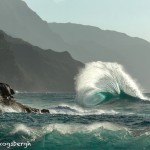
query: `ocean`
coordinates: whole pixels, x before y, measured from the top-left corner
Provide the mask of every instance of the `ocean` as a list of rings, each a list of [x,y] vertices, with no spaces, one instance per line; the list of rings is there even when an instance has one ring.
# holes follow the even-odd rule
[[[19,113],[14,112],[9,113],[9,112],[0,114],[0,143],[4,144],[5,143],[17,142],[19,143],[23,142],[26,143],[28,142],[32,145],[28,145],[27,149],[36,150],[79,150],[150,150],[150,102],[145,101],[141,101],[137,99],[131,98],[114,99],[109,102],[90,108],[83,108],[78,105],[75,99],[77,94],[73,93],[17,93],[15,96],[17,101],[30,106],[41,108],[46,108],[50,110],[50,114]],[[8,149],[13,149],[17,150],[24,149],[25,146],[15,146],[15,144]],[[7,150],[6,146],[0,145],[0,150]]]
[[[44,109],[48,109],[50,113],[28,113],[18,112],[17,109],[9,107],[1,106],[1,110],[5,110],[0,115],[0,150],[7,150],[5,149],[18,150],[26,149],[33,150],[150,150],[150,94],[144,94],[138,84],[124,70],[122,66],[116,63],[93,62],[86,64],[85,68],[81,69],[79,73],[75,78],[76,93],[63,93],[59,92],[53,93],[37,93],[17,92],[15,96],[16,101],[34,108]]]

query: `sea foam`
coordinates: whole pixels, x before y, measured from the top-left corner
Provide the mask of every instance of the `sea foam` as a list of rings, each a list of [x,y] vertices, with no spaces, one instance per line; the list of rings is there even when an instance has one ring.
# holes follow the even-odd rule
[[[141,99],[148,99],[142,94],[142,90],[137,83],[132,78],[129,74],[125,72],[125,71],[121,65],[116,63],[104,62],[98,61],[96,62],[86,63],[84,68],[80,70],[79,74],[75,77],[76,83],[77,101],[80,105],[87,106],[87,107],[94,106],[104,101],[113,97],[117,97],[122,95],[122,94]]]

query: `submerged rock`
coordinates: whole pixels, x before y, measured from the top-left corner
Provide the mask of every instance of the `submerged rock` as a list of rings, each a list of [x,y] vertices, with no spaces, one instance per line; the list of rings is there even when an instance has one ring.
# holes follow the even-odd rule
[[[43,109],[42,108],[41,113],[49,113],[51,112],[47,109]]]

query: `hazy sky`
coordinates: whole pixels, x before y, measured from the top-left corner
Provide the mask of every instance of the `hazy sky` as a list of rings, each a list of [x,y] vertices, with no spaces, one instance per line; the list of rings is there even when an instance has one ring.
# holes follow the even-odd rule
[[[34,10],[40,17],[48,22],[68,22],[77,23],[96,26],[100,27],[101,29],[105,29],[114,30],[126,33],[132,36],[135,36],[143,38],[149,41],[150,41],[150,0],[23,0],[27,2],[28,6]]]

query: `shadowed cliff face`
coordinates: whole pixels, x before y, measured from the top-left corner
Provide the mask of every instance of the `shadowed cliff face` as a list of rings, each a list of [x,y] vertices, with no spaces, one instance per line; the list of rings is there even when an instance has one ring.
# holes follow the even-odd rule
[[[22,76],[22,74],[19,68],[16,63],[15,59],[13,55],[13,52],[10,50],[9,45],[5,38],[4,33],[0,31],[0,81],[7,82],[13,84],[16,88],[16,83],[17,83],[23,79]]]
[[[53,50],[43,50],[19,39],[16,39],[6,35],[4,32],[0,31],[0,66],[1,70],[0,77],[1,82],[5,82],[9,84],[17,90],[26,91],[74,91],[74,77],[77,73],[79,68],[83,66],[83,64],[73,59],[69,53],[67,52],[60,52],[62,53],[51,51]]]

